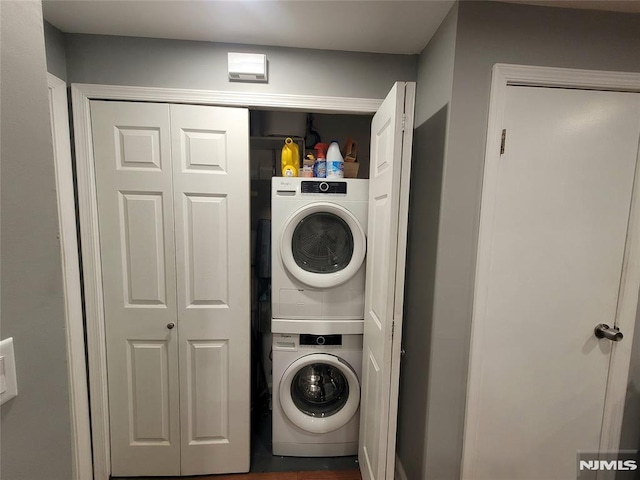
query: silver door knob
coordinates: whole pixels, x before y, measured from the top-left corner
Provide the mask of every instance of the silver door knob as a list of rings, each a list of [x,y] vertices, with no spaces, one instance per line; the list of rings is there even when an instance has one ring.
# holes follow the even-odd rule
[[[175,327],[175,323],[173,322],[171,322],[167,324],[167,328],[171,330],[172,329]]]
[[[604,324],[598,324],[595,328],[594,332],[596,337],[600,339],[605,338],[612,341],[617,342],[621,341],[623,338],[623,334],[616,327],[612,328],[608,325],[603,323]]]

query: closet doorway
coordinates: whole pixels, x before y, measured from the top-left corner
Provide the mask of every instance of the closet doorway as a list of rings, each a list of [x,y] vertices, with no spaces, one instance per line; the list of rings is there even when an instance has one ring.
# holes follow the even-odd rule
[[[117,354],[108,355],[107,330],[105,326],[105,309],[108,300],[103,296],[103,264],[100,254],[101,241],[98,217],[99,203],[95,180],[96,175],[92,129],[92,102],[107,101],[103,103],[146,101],[161,104],[174,104],[174,108],[214,108],[206,105],[224,105],[234,110],[245,111],[247,131],[249,125],[246,107],[291,109],[333,113],[372,114],[382,102],[377,99],[341,99],[317,97],[291,97],[286,95],[240,94],[229,92],[188,91],[184,90],[135,87],[120,87],[74,84],[71,89],[76,145],[79,209],[79,220],[82,242],[85,300],[87,324],[87,348],[88,354],[94,468],[94,476],[96,480],[108,479],[111,474],[117,474],[111,467],[112,450],[109,412],[108,359],[127,362],[126,358],[118,358]],[[149,198],[130,198],[129,206],[132,214],[139,210],[146,222],[155,222],[144,212],[157,213],[157,208],[173,208],[173,216],[178,212],[174,201],[160,203],[152,194]],[[242,384],[245,377],[247,391],[241,400],[245,402],[247,411],[245,428],[248,446],[249,422],[249,314],[250,300],[246,298],[246,333],[246,375],[228,377],[228,382]],[[143,302],[159,304],[158,298],[152,299],[154,282],[149,283],[143,278],[137,278],[135,284]],[[170,351],[170,341],[165,348],[141,348],[135,353],[147,353],[145,360],[159,360]],[[203,143],[203,127],[190,125],[192,143],[196,151]],[[157,442],[162,443],[163,428],[171,428],[165,418],[151,430]],[[162,409],[140,409],[140,414],[162,418]],[[247,216],[249,212],[249,174],[247,160],[244,180],[246,186]],[[157,169],[152,160],[150,164],[128,165],[132,170]],[[172,236],[157,230],[161,226],[157,225],[155,239],[172,242]],[[140,138],[130,137],[129,147],[135,149],[144,144]],[[179,327],[167,328],[171,322],[162,320],[162,327],[165,332],[177,333]],[[178,375],[173,371],[174,382],[180,383],[188,380],[189,375]],[[211,172],[220,166],[206,164],[195,167]],[[181,161],[173,165],[173,170],[189,166]],[[242,255],[246,260],[247,282],[249,278],[249,255]],[[126,121],[119,124],[124,130],[135,125]],[[141,249],[142,253],[150,258],[153,249]],[[126,186],[134,193],[140,192],[138,186]],[[245,448],[247,464],[244,470],[248,470],[248,448]],[[167,265],[175,267],[176,262],[169,259]],[[135,228],[141,225],[133,220],[130,225]],[[214,438],[204,442],[214,446]],[[205,208],[199,210],[206,215],[210,212]],[[175,241],[174,249],[176,255],[179,244]],[[128,413],[121,412],[119,416],[131,417]],[[175,155],[185,157],[177,148]],[[199,312],[203,308],[184,309]],[[170,300],[170,293],[165,298],[166,305]],[[176,186],[175,178],[171,177],[170,182]],[[153,188],[153,194],[158,193],[160,188]],[[122,198],[118,209],[126,203]],[[161,374],[170,375],[168,368]],[[110,262],[109,268],[119,268]],[[213,206],[206,202],[199,206]],[[159,458],[160,464],[167,459]],[[160,388],[161,381],[154,386]],[[179,105],[175,104],[196,104],[200,105]],[[207,251],[208,246],[204,245],[203,250]],[[204,195],[211,199],[209,192]],[[123,291],[127,295],[133,291]],[[165,475],[171,472],[164,469]],[[162,289],[156,288],[156,294]],[[204,278],[209,278],[204,271]],[[179,298],[176,293],[174,301]]]

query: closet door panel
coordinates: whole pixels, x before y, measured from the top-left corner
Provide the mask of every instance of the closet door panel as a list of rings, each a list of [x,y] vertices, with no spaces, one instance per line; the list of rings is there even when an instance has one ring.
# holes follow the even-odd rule
[[[191,402],[186,407],[189,421],[187,442],[191,445],[220,444],[229,444],[228,430],[229,422],[229,384],[228,341],[190,341],[189,345],[188,382]]]
[[[177,288],[181,397],[181,420],[182,440],[181,475],[241,472],[249,471],[250,443],[250,257],[248,129],[249,122],[247,109],[170,105],[173,164],[174,205],[176,228]]]
[[[167,372],[169,364],[167,342],[163,341],[128,341],[127,361],[129,374],[127,380],[131,397],[129,415],[131,419],[131,429],[132,443],[137,446],[154,444],[167,445],[170,440],[169,427],[171,417],[169,403],[169,385],[167,381]]]
[[[91,101],[91,110],[100,237],[106,334],[112,476],[175,475],[180,473],[180,451],[178,357],[177,329],[169,328],[177,319],[175,258],[169,106],[158,104]]]
[[[124,286],[127,308],[137,305],[166,307],[166,296],[163,200],[162,194],[155,193],[119,192],[119,197],[122,239],[122,247],[125,253],[123,275]]]
[[[185,223],[185,261],[186,301],[187,307],[196,308],[200,306],[219,308],[228,308],[229,287],[228,268],[228,234],[227,230],[228,216],[226,195],[185,195],[183,200]]]

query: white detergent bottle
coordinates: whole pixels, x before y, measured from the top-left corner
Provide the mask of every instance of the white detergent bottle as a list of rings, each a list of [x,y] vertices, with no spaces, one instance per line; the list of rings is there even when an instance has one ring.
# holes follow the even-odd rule
[[[344,178],[344,160],[341,154],[339,146],[336,141],[332,141],[328,150],[326,157],[326,179],[333,179]]]

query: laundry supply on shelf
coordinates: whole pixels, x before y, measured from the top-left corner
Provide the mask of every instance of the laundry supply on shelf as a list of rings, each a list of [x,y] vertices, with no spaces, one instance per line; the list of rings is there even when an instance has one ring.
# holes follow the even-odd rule
[[[358,173],[359,165],[357,162],[357,143],[352,137],[348,137],[343,150],[344,152],[344,178],[356,178]]]
[[[332,141],[327,153],[326,160],[327,163],[326,168],[326,178],[331,179],[335,179],[344,178],[344,160],[341,154],[339,146],[337,141]]]
[[[303,165],[300,177],[313,177],[314,175],[314,165],[316,160],[313,154],[309,154],[306,156],[308,157],[303,160]]]
[[[281,156],[281,166],[282,176],[287,177],[297,177],[300,163],[300,159],[299,146],[289,137],[285,139],[285,143],[282,149]]]
[[[317,143],[314,148],[317,152],[317,158],[314,167],[314,176],[320,178],[326,178],[326,153],[329,145],[324,143]]]

